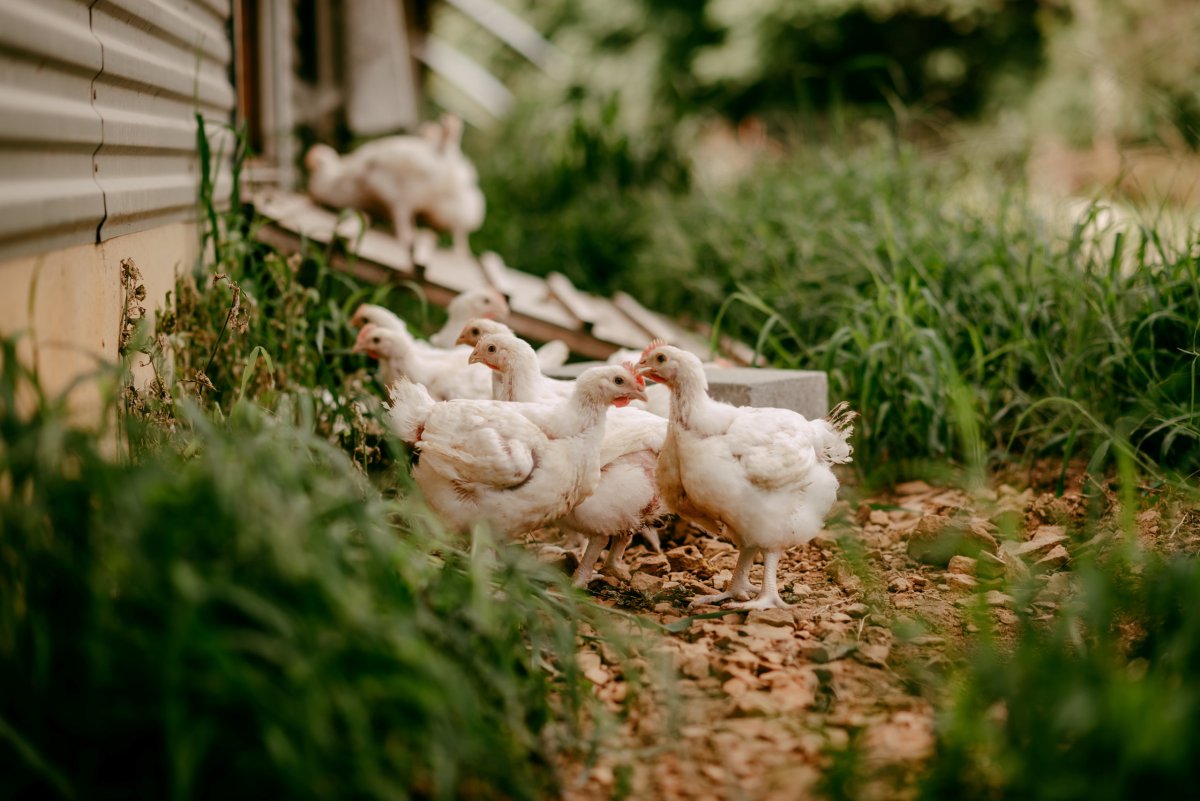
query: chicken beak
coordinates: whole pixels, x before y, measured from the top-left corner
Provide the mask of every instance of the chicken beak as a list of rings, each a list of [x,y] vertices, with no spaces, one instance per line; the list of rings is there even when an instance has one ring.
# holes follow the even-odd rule
[[[643,378],[651,380],[660,383],[664,383],[661,377],[654,373],[653,369],[643,360],[639,360],[635,368],[634,367],[636,374]]]
[[[647,401],[646,391],[640,387],[633,387],[627,396],[630,400],[635,400],[645,402]]]
[[[468,358],[468,364],[484,363],[482,357],[478,350],[474,348]]]
[[[465,329],[457,338],[455,342],[456,345],[468,345],[473,344],[468,340],[468,336]]]

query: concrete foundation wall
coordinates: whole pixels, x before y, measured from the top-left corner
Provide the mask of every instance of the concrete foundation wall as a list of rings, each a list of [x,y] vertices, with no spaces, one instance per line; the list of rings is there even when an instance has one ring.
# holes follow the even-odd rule
[[[81,377],[94,374],[100,364],[117,364],[125,292],[122,281],[122,260],[131,259],[139,269],[146,296],[142,303],[150,317],[162,308],[180,270],[189,269],[199,253],[198,229],[194,223],[178,223],[111,239],[102,244],[79,246],[0,263],[0,335],[8,337],[20,332],[19,357],[36,369],[46,395],[59,396]],[[83,424],[100,422],[102,390],[97,382],[88,380],[71,389],[68,401],[73,417]],[[135,360],[134,379],[140,387],[150,380],[152,371],[138,364]]]

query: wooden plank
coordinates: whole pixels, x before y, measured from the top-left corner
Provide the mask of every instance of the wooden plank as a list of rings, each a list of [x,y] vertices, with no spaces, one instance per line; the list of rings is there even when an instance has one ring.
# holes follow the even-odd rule
[[[500,255],[486,252],[478,259],[436,247],[436,236],[424,231],[415,250],[423,264],[415,265],[406,249],[391,234],[375,229],[360,230],[364,220],[358,216],[342,217],[313,203],[307,196],[278,192],[263,192],[251,199],[259,213],[270,221],[258,228],[258,240],[284,251],[297,251],[306,239],[325,246],[338,237],[342,245],[331,249],[331,265],[374,284],[404,279],[418,283],[429,302],[443,307],[461,292],[489,284],[501,290],[509,299],[510,315],[506,322],[521,336],[538,341],[563,340],[574,353],[593,359],[605,359],[620,347],[640,349],[652,338],[662,337],[707,359],[709,353],[706,341],[648,309],[627,294],[618,292],[612,301],[577,290],[566,277],[554,274],[547,280],[506,267]]]
[[[509,270],[506,277],[512,290],[509,304],[512,311],[534,319],[540,319],[558,326],[561,330],[583,333],[581,323],[570,312],[551,296],[545,282],[538,277],[515,270]]]
[[[591,333],[596,321],[596,315],[592,305],[564,274],[556,272],[550,272],[545,279],[547,287],[551,295],[565,307],[567,311],[581,323],[582,329],[585,333]]]
[[[493,251],[486,251],[479,256],[479,265],[485,277],[490,285],[499,291],[509,300],[512,294],[512,288],[508,276],[509,271],[501,256]]]
[[[626,293],[619,291],[614,294],[613,305],[625,314],[634,322],[648,333],[652,339],[663,339],[678,347],[688,350],[703,359],[708,359],[711,353],[707,342],[677,325],[668,319],[644,307],[635,299]]]

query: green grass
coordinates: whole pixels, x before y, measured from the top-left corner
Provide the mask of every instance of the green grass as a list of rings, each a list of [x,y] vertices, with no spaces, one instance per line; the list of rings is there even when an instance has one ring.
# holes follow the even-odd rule
[[[1200,565],[1193,556],[1169,558],[1134,551],[1115,554],[1077,568],[1079,592],[1050,625],[1024,614],[1014,646],[984,636],[977,639],[939,715],[937,750],[922,781],[921,797],[928,799],[1126,799],[1136,797],[1174,798],[1190,796],[1200,777],[1200,629],[1194,611],[1200,600]]]
[[[376,396],[345,320],[361,299],[402,301],[415,325],[426,323],[418,299],[406,287],[368,288],[326,268],[328,254],[312,249],[288,259],[254,243],[253,225],[236,202],[221,211],[210,190],[200,194],[216,261],[182,277],[155,334],[131,319],[123,346],[124,363],[94,376],[104,386],[123,390],[109,401],[124,442],[69,421],[62,399],[43,396],[35,377],[16,358],[16,341],[0,341],[0,692],[0,798],[203,798],[216,796],[333,799],[541,799],[560,794],[564,765],[585,763],[607,744],[616,717],[594,698],[574,659],[581,642],[600,640],[632,687],[625,704],[636,704],[641,673],[625,656],[636,643],[559,575],[519,548],[495,544],[481,531],[465,539],[443,533],[410,484],[404,448],[387,437],[369,402]],[[145,392],[129,384],[126,369],[149,352],[159,377]],[[129,269],[126,289],[135,318],[140,295],[136,271]],[[217,162],[202,146],[206,172]]]
[[[1106,229],[1102,215],[1085,216],[1072,231],[1059,231],[1036,211],[1019,178],[949,150],[933,158],[888,138],[857,136],[858,145],[798,146],[727,189],[691,189],[652,175],[625,190],[618,214],[635,222],[618,234],[612,204],[591,203],[585,216],[574,206],[537,206],[540,219],[531,230],[524,212],[511,212],[558,183],[544,174],[492,165],[496,185],[508,178],[509,205],[490,209],[488,227],[512,264],[593,277],[590,289],[623,288],[661,311],[706,325],[756,346],[774,366],[828,370],[833,400],[848,400],[863,415],[856,434],[857,467],[873,481],[940,471],[947,460],[963,465],[1083,458],[1100,474],[1111,467],[1114,442],[1127,438],[1144,472],[1185,478],[1200,472],[1200,232],[1194,229],[1181,242],[1156,218],[1119,231]],[[528,230],[551,233],[562,225],[573,230],[554,246],[564,251],[558,260],[545,256],[546,244]],[[963,426],[981,431],[983,455],[967,452]],[[614,183],[603,174],[576,179],[598,193]],[[587,245],[595,238],[621,248],[619,256]]]
[[[5,777],[0,797],[161,798],[262,795],[296,798],[543,798],[556,793],[558,758],[592,747],[599,718],[573,660],[582,625],[603,633],[606,624],[566,586],[566,578],[538,566],[521,550],[447,539],[409,495],[402,471],[391,478],[399,493],[380,494],[340,448],[313,432],[310,417],[283,403],[273,412],[250,400],[237,400],[225,414],[181,396],[174,402],[172,431],[144,437],[135,458],[104,454],[98,436],[67,424],[60,404],[47,398],[20,412],[17,397],[37,397],[37,386],[16,360],[13,342],[4,342],[0,381],[0,484],[7,499],[0,512],[0,771]],[[159,425],[132,418],[128,426]]]

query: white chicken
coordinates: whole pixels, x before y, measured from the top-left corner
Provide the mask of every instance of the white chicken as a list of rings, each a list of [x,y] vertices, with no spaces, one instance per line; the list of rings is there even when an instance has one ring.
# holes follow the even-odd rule
[[[448,306],[449,317],[446,323],[429,341],[414,338],[414,346],[419,350],[446,351],[465,344],[473,346],[474,341],[466,342],[461,341],[462,334],[473,320],[482,320],[484,326],[491,326],[488,330],[512,332],[509,327],[492,319],[507,317],[509,310],[502,294],[495,290],[484,288],[464,292],[453,299]],[[349,323],[357,329],[368,323],[408,333],[407,325],[401,318],[387,308],[374,304],[365,303],[359,305]],[[537,351],[539,364],[543,370],[561,366],[570,355],[569,348],[560,340],[554,340],[541,346]],[[451,340],[446,344],[445,332],[452,332],[460,341]]]
[[[556,379],[544,375],[539,368],[536,354],[529,344],[508,332],[497,331],[478,337],[469,358],[470,362],[484,365],[493,371],[493,399],[498,400],[526,402],[552,402],[568,397],[575,391],[575,381]],[[482,323],[472,327],[484,327]]]
[[[447,400],[459,398],[478,399],[491,399],[491,376],[487,369],[469,362],[469,349],[461,348],[451,351],[421,350],[415,346],[415,341],[406,329],[379,326],[368,323],[360,330],[353,349],[354,353],[364,353],[380,362],[379,380],[388,389],[402,376],[423,385],[436,400]]]
[[[455,347],[457,338],[465,325],[474,318],[484,318],[505,319],[509,313],[509,307],[502,293],[490,287],[485,287],[464,292],[455,297],[447,306],[448,317],[441,329],[429,337],[429,342],[438,347],[448,349]]]
[[[693,599],[693,604],[713,603],[733,597],[738,608],[757,609],[787,606],[778,593],[777,570],[782,551],[809,541],[821,532],[825,516],[835,501],[839,483],[830,466],[851,461],[850,435],[855,414],[843,403],[825,418],[811,421],[794,412],[782,409],[736,407],[710,399],[700,359],[680,349],[656,342],[647,348],[636,366],[640,374],[671,387],[671,404],[668,433],[657,464],[657,486],[668,509],[713,534],[724,533],[740,547],[737,564],[726,592]],[[761,590],[751,602],[747,600],[754,589],[748,575],[757,553],[763,552],[764,576]]]
[[[310,175],[309,194],[318,201],[338,208],[353,207],[372,212],[384,212],[391,218],[397,238],[408,248],[415,239],[415,217],[421,213],[434,226],[452,233],[456,251],[469,254],[469,234],[481,226],[485,211],[485,203],[474,168],[460,149],[461,121],[447,114],[438,125],[425,128],[419,136],[392,136],[371,141],[342,157],[327,145],[315,145],[306,153],[305,160]]]
[[[515,332],[507,325],[497,320],[477,317],[468,321],[462,328],[455,342],[459,345],[468,345],[473,347],[484,334],[503,333],[515,336]],[[539,370],[549,370],[564,364],[570,354],[569,347],[561,340],[550,340],[535,350]]]
[[[654,477],[656,461],[666,435],[667,423],[663,418],[632,408],[610,408],[600,457],[601,479],[594,491],[559,522],[562,527],[583,535],[588,543],[574,578],[575,586],[586,586],[592,575],[595,563],[604,547],[612,542],[603,569],[625,579],[630,576],[622,561],[624,550],[635,532],[641,532],[656,550],[661,551],[655,526],[668,514],[660,499]],[[476,344],[470,358],[491,368],[501,380],[494,387],[496,400],[524,402],[554,402],[573,390],[574,382],[557,380],[541,375],[532,348],[522,340],[505,333],[483,335]]]
[[[592,492],[600,480],[601,454],[608,406],[644,397],[639,380],[628,366],[608,366],[590,369],[578,378],[573,395],[555,404],[462,400],[437,403],[422,386],[402,378],[392,386],[391,425],[397,435],[416,450],[419,459],[412,473],[430,506],[450,529],[461,531],[485,521],[496,535],[512,537],[563,517]]]

